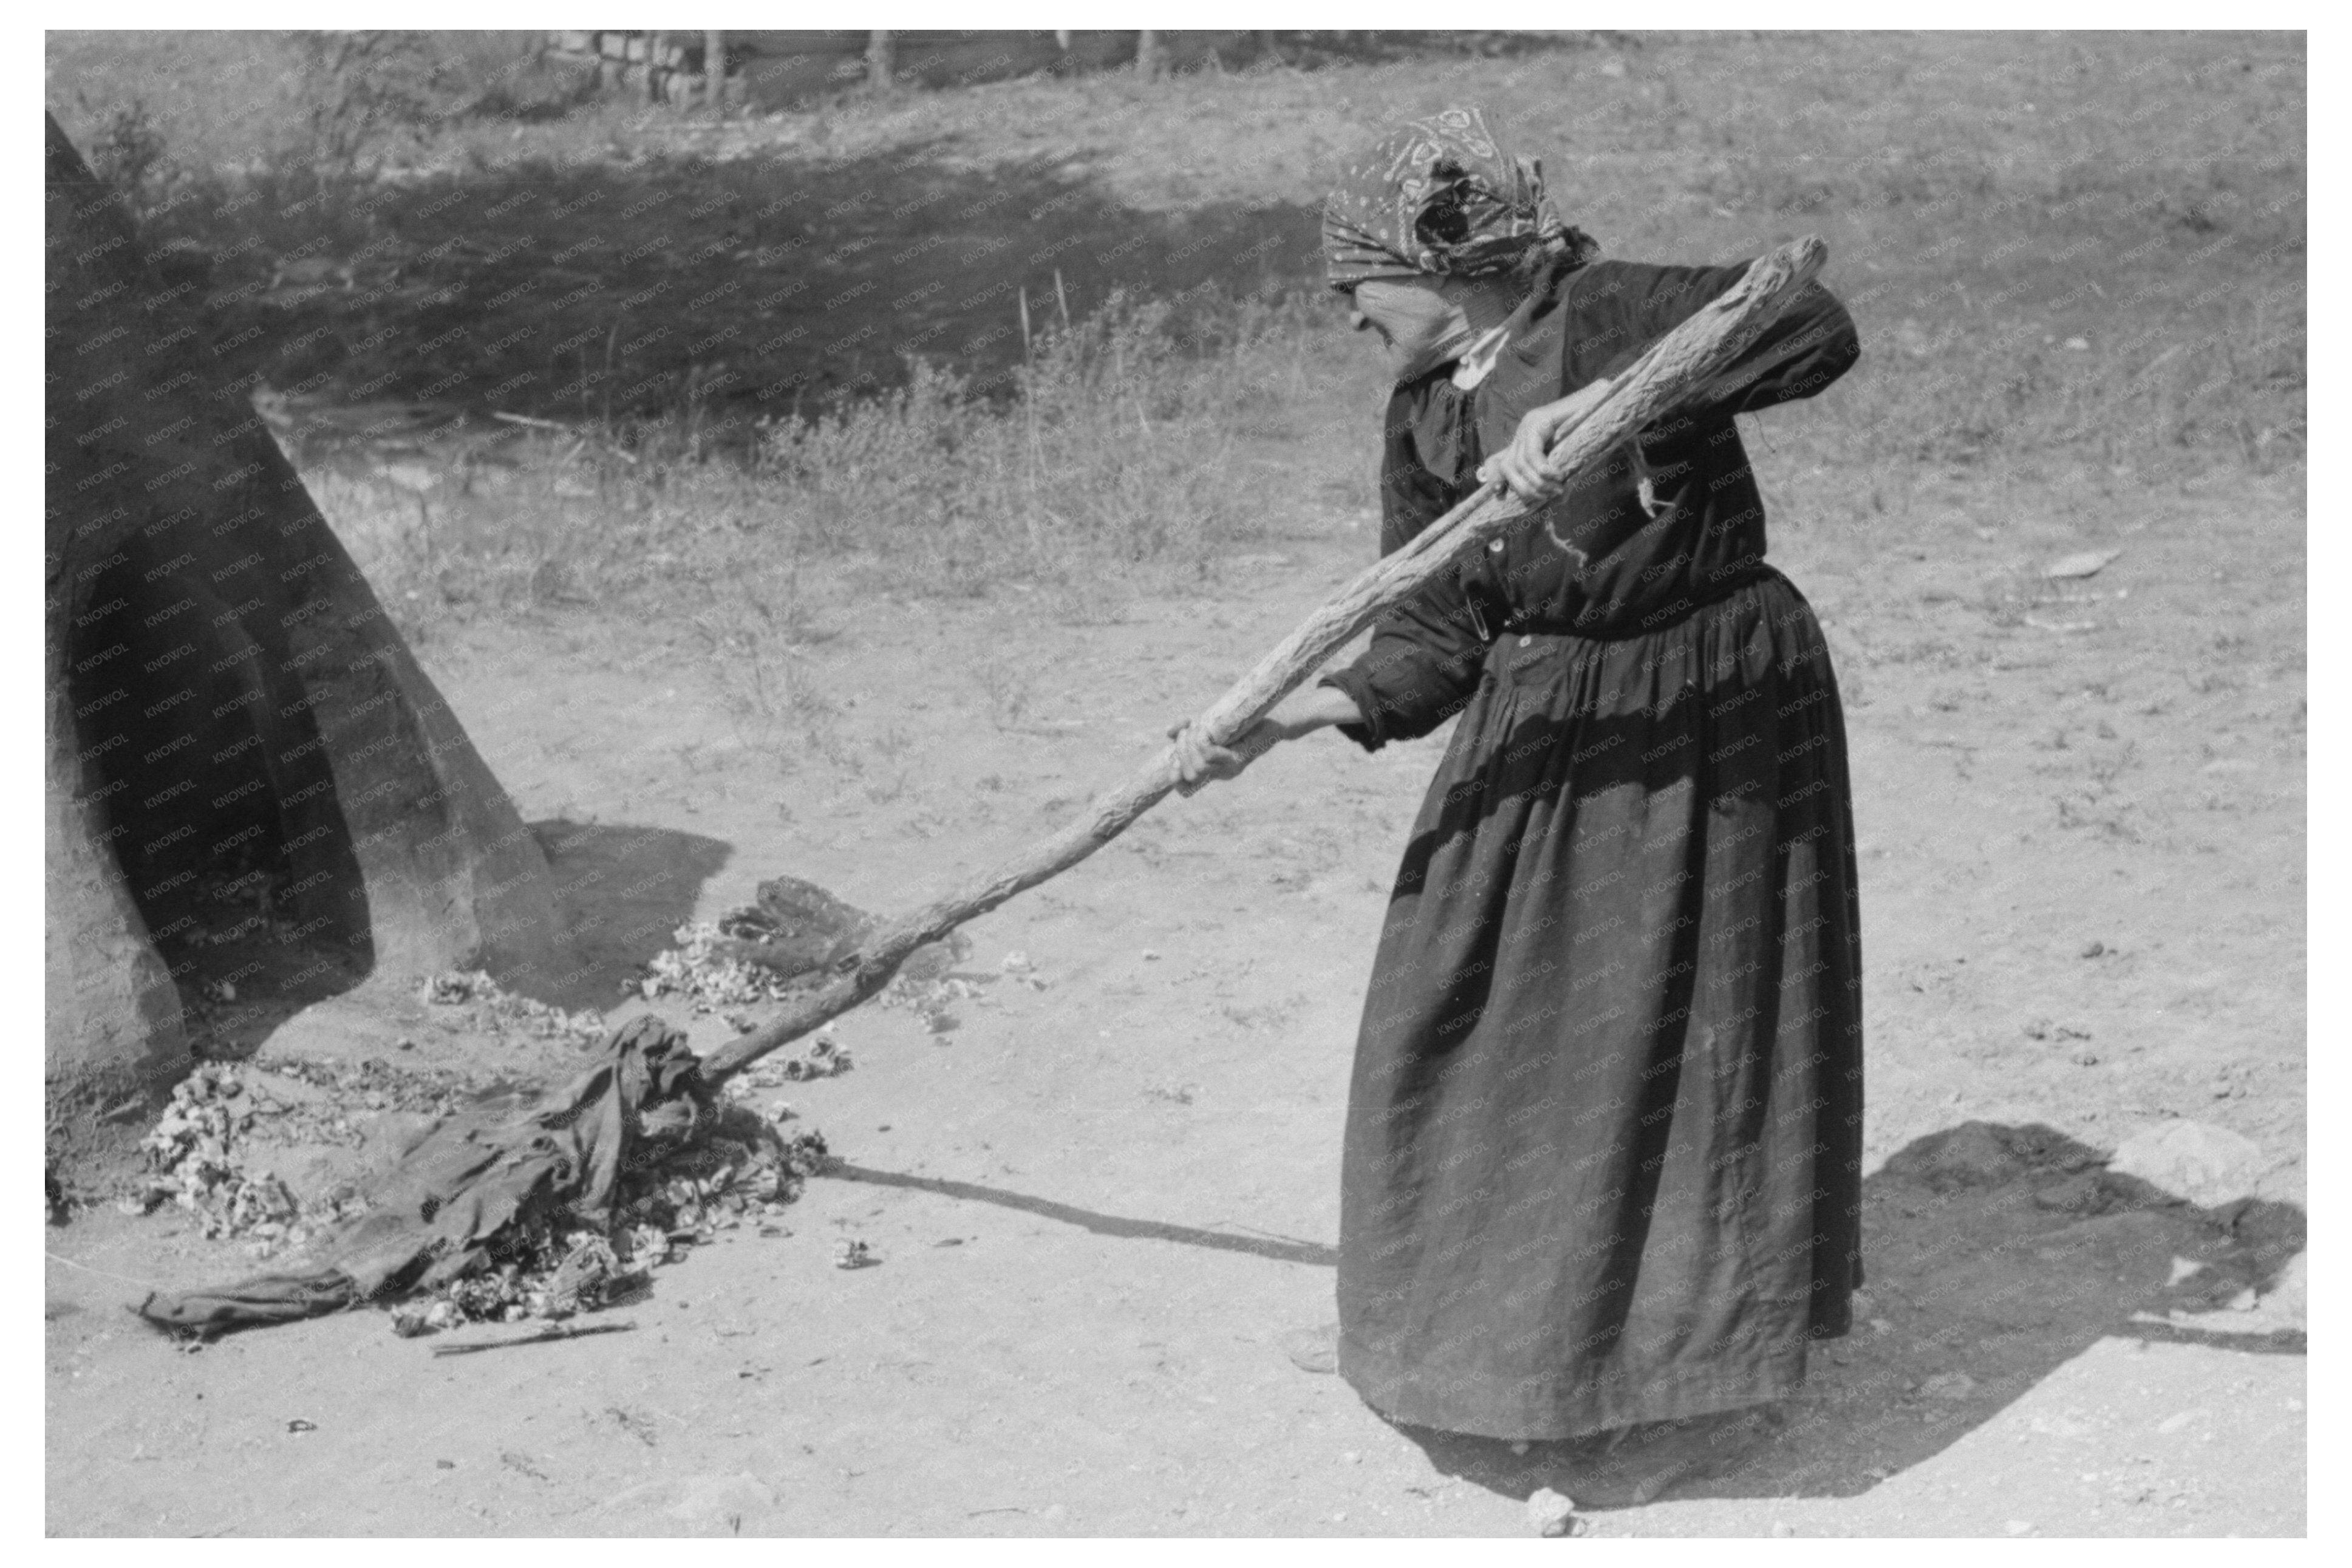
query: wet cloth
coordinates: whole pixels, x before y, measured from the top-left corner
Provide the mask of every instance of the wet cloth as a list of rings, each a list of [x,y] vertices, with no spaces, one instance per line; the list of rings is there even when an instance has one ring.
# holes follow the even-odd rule
[[[1329,678],[1368,717],[1347,732],[1370,748],[1461,720],[1412,832],[1383,928],[1352,1075],[1343,1160],[1339,1369],[1375,1409],[1399,1422],[1512,1439],[1548,1439],[1769,1401],[1802,1384],[1808,1339],[1846,1332],[1859,1258],[1861,1067],[1859,924],[1843,725],[1826,647],[1805,600],[1764,561],[1763,517],[1731,413],[1815,392],[1854,360],[1853,327],[1834,299],[1811,291],[1707,398],[1642,439],[1655,499],[1646,509],[1630,463],[1582,483],[1521,534],[1390,616],[1357,664]],[[1557,277],[1531,300],[1500,365],[1474,394],[1435,372],[1392,400],[1383,477],[1385,548],[1396,548],[1456,501],[1527,409],[1612,373],[1744,270],[1602,264]]]
[[[608,1038],[598,1064],[553,1094],[496,1096],[452,1117],[417,1144],[371,1197],[373,1208],[322,1248],[331,1261],[304,1272],[266,1274],[206,1291],[152,1294],[136,1310],[159,1327],[207,1333],[316,1316],[408,1289],[434,1288],[481,1268],[494,1237],[515,1220],[562,1213],[592,1225],[605,1222],[623,1173],[691,1142],[713,1123],[717,1108],[683,1034],[640,1016]]]
[[[1556,243],[1580,260],[1593,253],[1591,239],[1564,224],[1544,186],[1539,163],[1515,156],[1475,108],[1454,108],[1407,123],[1345,168],[1325,205],[1322,231],[1328,282],[1344,289],[1368,278],[1418,274],[1472,277],[1507,270],[1533,246]]]

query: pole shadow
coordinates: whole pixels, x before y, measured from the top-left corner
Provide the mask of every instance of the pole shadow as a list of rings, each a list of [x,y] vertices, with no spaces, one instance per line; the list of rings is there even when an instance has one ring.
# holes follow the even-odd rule
[[[1111,1215],[1048,1199],[965,1182],[884,1171],[837,1162],[821,1173],[834,1179],[927,1192],[958,1200],[986,1203],[1074,1225],[1096,1234],[1124,1238],[1160,1240],[1204,1248],[1241,1253],[1274,1260],[1331,1267],[1338,1262],[1337,1249],[1319,1244],[1274,1236],[1244,1236],[1165,1222]]]

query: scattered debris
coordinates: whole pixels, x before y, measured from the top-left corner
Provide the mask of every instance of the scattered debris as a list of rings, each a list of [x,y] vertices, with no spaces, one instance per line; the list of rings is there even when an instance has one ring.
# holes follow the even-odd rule
[[[818,1133],[786,1134],[745,1106],[720,1104],[699,1078],[682,1033],[641,1017],[607,1042],[607,1059],[559,1092],[481,1095],[408,1148],[372,1211],[347,1187],[336,1198],[360,1207],[357,1225],[312,1237],[334,1260],[194,1293],[155,1292],[137,1310],[160,1330],[201,1338],[246,1324],[290,1321],[363,1302],[428,1296],[432,1305],[392,1322],[404,1338],[472,1321],[556,1320],[632,1298],[647,1284],[647,1272],[721,1232],[776,1215],[831,1159]],[[187,1190],[202,1190],[232,1225],[247,1217],[236,1206],[241,1176],[226,1141],[250,1096],[229,1070],[212,1065],[189,1081],[151,1142]],[[293,1227],[277,1221],[277,1230],[253,1227],[274,1245]]]
[[[251,1237],[262,1243],[265,1253],[282,1244],[299,1244],[309,1236],[299,1202],[282,1182],[266,1169],[247,1170],[238,1147],[266,1102],[247,1089],[232,1065],[206,1062],[174,1088],[164,1113],[140,1145],[153,1172],[127,1193],[119,1205],[126,1214],[146,1214],[167,1201],[194,1214],[206,1238]]]
[[[1000,964],[1000,972],[1003,977],[1016,984],[1027,985],[1033,990],[1043,992],[1048,988],[1048,983],[1036,973],[1035,965],[1025,952],[1017,950],[1007,952]]]
[[[851,1054],[840,1047],[829,1035],[819,1034],[800,1057],[780,1059],[772,1058],[756,1063],[729,1081],[729,1091],[739,1093],[756,1089],[778,1088],[784,1084],[835,1077],[849,1071],[854,1064]]]
[[[646,963],[645,975],[632,985],[648,1002],[669,994],[686,998],[696,1015],[719,1013],[753,1004],[785,1000],[804,988],[776,970],[734,955],[734,944],[719,925],[690,922],[677,927],[671,935],[676,946],[658,954]]]
[[[478,1032],[497,1037],[516,1033],[540,1038],[568,1040],[584,1046],[594,1046],[610,1032],[601,1014],[586,1008],[576,1013],[505,991],[487,971],[448,972],[428,977],[422,989],[423,1000],[438,1007],[470,1007],[468,1021]]]

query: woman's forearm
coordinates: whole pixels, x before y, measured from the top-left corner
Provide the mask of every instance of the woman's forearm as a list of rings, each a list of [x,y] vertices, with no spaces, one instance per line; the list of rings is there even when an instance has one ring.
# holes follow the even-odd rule
[[[1271,710],[1264,722],[1277,729],[1284,739],[1295,739],[1327,726],[1362,723],[1362,715],[1353,697],[1335,687],[1318,685],[1298,689]]]

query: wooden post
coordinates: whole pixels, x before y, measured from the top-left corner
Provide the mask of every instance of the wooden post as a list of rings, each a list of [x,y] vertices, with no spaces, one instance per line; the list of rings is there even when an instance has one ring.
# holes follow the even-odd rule
[[[723,118],[725,110],[725,78],[726,72],[724,32],[719,30],[706,30],[704,37],[704,53],[706,100],[714,118]]]
[[[667,53],[668,34],[655,30],[648,35],[646,53],[644,95],[648,103],[658,101],[661,95],[660,73],[662,61]]]
[[[895,65],[894,35],[889,31],[877,30],[870,32],[866,57],[868,87],[877,91],[887,91],[892,87]]]
[[[715,1086],[760,1058],[879,993],[914,950],[1090,857],[1178,786],[1180,761],[1171,743],[1125,782],[1097,795],[1072,823],[928,906],[877,931],[818,989],[793,1002],[774,1022],[722,1046],[704,1060],[704,1078]],[[1617,376],[1583,389],[1580,417],[1559,435],[1545,461],[1549,472],[1565,479],[1607,460],[1638,433],[1716,382],[1818,273],[1828,254],[1820,239],[1805,236],[1757,258],[1738,283],[1684,321]],[[1363,573],[1312,614],[1193,722],[1212,742],[1229,746],[1375,618],[1454,569],[1457,562],[1540,513],[1497,481],[1488,481],[1410,542]]]
[[[1158,79],[1161,67],[1159,34],[1151,30],[1141,30],[1139,35],[1135,70],[1139,79],[1148,82]]]

